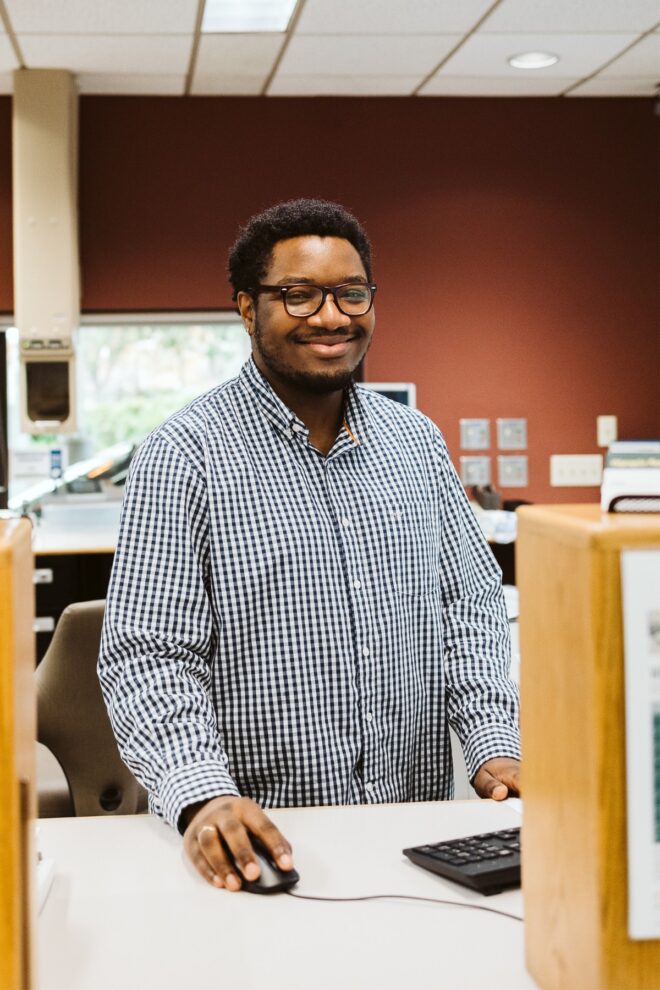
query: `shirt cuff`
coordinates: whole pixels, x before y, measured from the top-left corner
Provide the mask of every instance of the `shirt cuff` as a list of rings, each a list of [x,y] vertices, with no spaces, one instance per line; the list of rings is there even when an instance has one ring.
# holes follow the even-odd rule
[[[514,726],[498,723],[488,723],[473,731],[463,745],[465,761],[469,780],[472,781],[480,767],[487,761],[499,757],[521,760],[520,732]]]
[[[178,768],[165,778],[159,793],[158,802],[160,813],[167,822],[180,831],[179,822],[184,809],[195,803],[223,795],[240,796],[235,783],[223,764],[215,762],[199,762]]]

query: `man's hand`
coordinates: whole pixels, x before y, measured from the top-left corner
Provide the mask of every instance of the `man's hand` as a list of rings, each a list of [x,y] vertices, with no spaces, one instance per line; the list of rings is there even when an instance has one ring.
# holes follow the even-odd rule
[[[240,872],[245,879],[252,881],[258,878],[260,870],[248,837],[248,831],[258,837],[268,849],[279,867],[284,870],[292,870],[291,846],[257,804],[248,798],[228,795],[215,798],[203,804],[190,819],[184,834],[184,848],[188,857],[202,877],[212,885],[237,892],[241,886],[241,878],[233,868],[220,837],[231,851]]]
[[[475,775],[473,782],[473,786],[480,798],[488,798],[496,800],[504,800],[510,795],[520,796],[520,772],[521,764],[519,760],[505,757],[498,757],[487,761],[481,766]]]

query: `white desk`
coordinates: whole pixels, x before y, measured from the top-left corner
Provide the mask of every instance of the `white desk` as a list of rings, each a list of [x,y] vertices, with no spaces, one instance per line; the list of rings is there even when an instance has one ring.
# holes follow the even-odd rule
[[[426,903],[387,901],[333,904],[295,900],[283,894],[268,897],[214,889],[201,880],[184,861],[181,838],[155,818],[138,817],[41,820],[39,845],[44,854],[56,860],[56,878],[38,923],[39,990],[218,990],[222,988],[272,990],[359,990],[398,988],[461,990],[534,990],[535,984],[524,968],[522,923],[492,914]],[[522,914],[520,890],[484,898],[414,867],[400,854],[403,847],[521,823],[519,813],[504,804],[482,801],[282,810],[270,813],[293,844],[300,893],[332,896],[389,893],[415,894],[483,904]]]

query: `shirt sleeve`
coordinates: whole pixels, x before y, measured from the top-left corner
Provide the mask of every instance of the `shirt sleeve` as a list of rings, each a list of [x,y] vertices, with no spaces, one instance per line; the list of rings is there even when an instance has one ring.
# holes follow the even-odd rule
[[[239,794],[220,741],[211,696],[211,664],[216,641],[207,578],[209,546],[207,498],[204,477],[176,447],[154,433],[143,445],[132,462],[124,500],[118,543],[108,592],[98,670],[102,689],[122,759],[149,792],[151,809],[177,828],[182,811],[191,804],[223,794]]]
[[[460,739],[470,781],[485,761],[497,757],[520,758],[519,713],[518,689],[510,677],[511,648],[509,628],[501,580],[501,572],[482,533],[452,464],[443,437],[435,430],[435,441],[442,499],[442,520],[440,572],[442,589],[444,662],[446,675],[448,718]]]

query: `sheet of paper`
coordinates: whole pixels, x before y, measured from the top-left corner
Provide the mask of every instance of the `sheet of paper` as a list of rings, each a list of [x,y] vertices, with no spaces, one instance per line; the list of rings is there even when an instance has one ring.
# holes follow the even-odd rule
[[[626,715],[629,934],[632,939],[660,939],[660,550],[627,550],[621,553],[622,603],[623,609]]]

